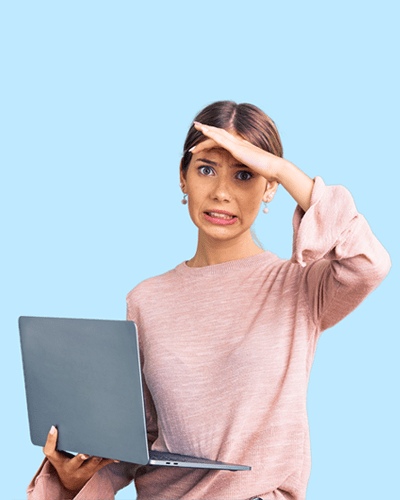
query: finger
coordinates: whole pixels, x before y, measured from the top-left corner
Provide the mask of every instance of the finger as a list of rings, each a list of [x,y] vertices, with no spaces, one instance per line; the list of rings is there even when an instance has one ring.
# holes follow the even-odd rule
[[[202,124],[198,122],[193,122],[196,129],[199,130],[206,135],[210,135],[214,137],[222,137],[229,138],[234,140],[236,138],[232,134],[225,129],[223,128],[216,127],[209,125]]]
[[[47,457],[55,455],[58,453],[56,449],[57,442],[58,432],[55,426],[53,424],[48,434],[46,442],[44,448],[43,446],[43,451],[44,453]]]
[[[194,124],[195,128],[207,136],[210,135],[214,137],[215,136],[219,133],[223,132],[225,130],[219,128],[208,125],[204,125],[198,122],[194,122]]]
[[[196,154],[200,152],[208,149],[217,148],[221,148],[222,146],[212,139],[207,139],[188,150],[193,154]]]
[[[222,128],[213,126],[196,121],[193,122],[195,128],[198,129],[203,129],[207,131],[213,130],[211,131],[217,131],[226,132],[226,130]]]
[[[233,148],[239,146],[241,141],[245,142],[249,145],[248,141],[238,140],[238,138],[234,136],[224,129],[219,128],[206,125],[208,127],[199,124],[199,130],[208,138],[195,146],[196,150],[195,152],[198,152],[198,148],[203,148],[203,144],[210,140],[215,141],[218,147],[220,147],[229,151]],[[189,151],[193,153],[193,147]]]
[[[82,466],[82,469],[86,470],[91,472],[96,471],[109,464],[114,462],[114,460],[112,459],[104,459],[100,457],[91,457],[90,459],[85,462]]]
[[[84,464],[87,462],[90,457],[90,455],[89,455],[78,453],[78,454],[73,457],[74,458],[69,459],[67,464],[66,465],[66,466],[70,471],[75,470],[79,468]]]
[[[64,450],[59,450],[58,453],[59,453],[64,457],[69,459],[74,458],[75,455],[71,453],[63,451]]]
[[[44,448],[46,448],[46,446],[48,450],[55,449],[57,440],[57,430],[55,426],[53,425],[52,425],[47,436],[47,438],[46,443]]]
[[[114,463],[120,463],[120,461],[119,460],[109,459],[105,459],[103,458],[99,465],[98,469],[100,469],[109,464]]]
[[[110,463],[120,463],[120,460],[110,459],[103,459],[104,466],[105,465],[106,465]]]
[[[193,124],[196,129],[206,128],[206,125],[203,124],[197,121],[194,121]]]
[[[97,468],[101,463],[103,459],[101,457],[93,456],[85,462],[84,466],[88,469],[97,469]]]

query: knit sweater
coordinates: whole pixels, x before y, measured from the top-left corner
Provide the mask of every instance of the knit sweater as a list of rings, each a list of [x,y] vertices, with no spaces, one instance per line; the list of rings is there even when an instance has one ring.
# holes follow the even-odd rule
[[[246,500],[258,497],[265,499],[304,500],[311,467],[310,441],[306,404],[307,385],[318,339],[322,331],[333,326],[353,310],[385,277],[390,267],[390,257],[372,233],[364,217],[358,213],[350,193],[343,186],[328,186],[317,176],[313,189],[310,207],[306,213],[297,205],[293,219],[294,233],[292,259],[284,260],[267,251],[247,258],[199,268],[190,267],[184,262],[165,274],[144,280],[127,295],[127,319],[137,323],[142,364],[149,446],[155,450],[167,451],[251,466],[251,471],[237,472],[152,466],[137,466],[125,463],[108,465],[96,473],[74,498],[78,500],[113,499],[115,493],[134,479],[139,500]],[[28,488],[28,500],[58,500],[72,498],[62,485],[50,463],[46,459]]]

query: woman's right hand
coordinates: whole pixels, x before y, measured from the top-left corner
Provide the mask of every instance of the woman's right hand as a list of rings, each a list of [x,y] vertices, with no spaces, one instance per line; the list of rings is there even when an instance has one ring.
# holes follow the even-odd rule
[[[105,459],[98,457],[91,457],[81,454],[74,455],[56,450],[58,431],[53,425],[47,438],[43,451],[47,458],[56,470],[61,481],[65,488],[77,493],[95,473],[103,467],[119,460]]]

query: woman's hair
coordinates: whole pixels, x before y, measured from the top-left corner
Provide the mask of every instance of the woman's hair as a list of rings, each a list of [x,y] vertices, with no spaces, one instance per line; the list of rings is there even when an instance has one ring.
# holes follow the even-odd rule
[[[257,107],[251,104],[245,103],[238,104],[232,101],[217,101],[207,106],[197,114],[195,120],[203,124],[222,128],[228,131],[234,131],[244,139],[256,146],[279,157],[283,157],[283,149],[278,131],[273,120]],[[192,123],[187,135],[184,145],[183,154],[183,159],[181,169],[185,177],[192,155],[188,150],[194,146],[207,139],[207,137],[197,130]]]

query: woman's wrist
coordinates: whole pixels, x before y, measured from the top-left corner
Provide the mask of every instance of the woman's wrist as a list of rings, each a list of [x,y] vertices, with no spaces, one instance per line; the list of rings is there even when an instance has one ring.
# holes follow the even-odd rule
[[[310,206],[311,202],[311,197],[314,185],[314,181],[306,174],[295,165],[288,160],[282,159],[283,161],[279,163],[274,174],[275,180],[284,187],[295,200],[302,208],[306,212]]]

